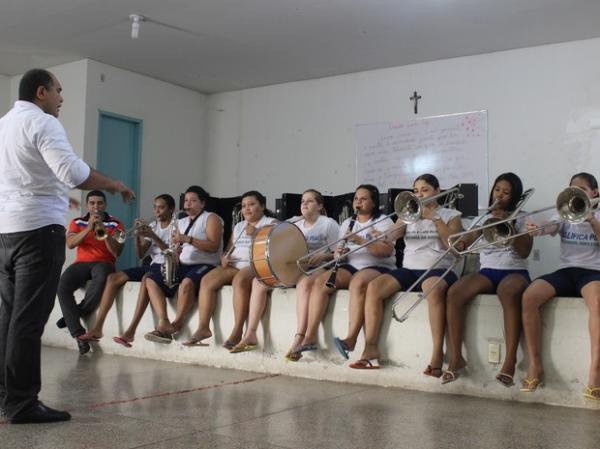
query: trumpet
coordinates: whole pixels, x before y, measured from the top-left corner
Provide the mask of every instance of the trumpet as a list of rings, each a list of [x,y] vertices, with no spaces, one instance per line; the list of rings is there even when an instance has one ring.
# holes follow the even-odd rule
[[[95,221],[92,228],[95,234],[95,239],[98,240],[105,240],[108,238],[108,234],[106,229],[103,223],[100,218],[100,221]]]
[[[148,223],[149,220],[137,219],[134,224],[131,228],[129,228],[124,231],[119,229],[115,230],[113,237],[118,243],[123,244],[127,239],[133,235],[137,235],[140,231],[145,230],[151,229]]]
[[[406,225],[416,222],[422,215],[423,206],[428,203],[446,196],[446,199],[441,206],[446,207],[455,203],[456,199],[464,197],[459,192],[459,187],[457,186],[427,198],[419,199],[415,194],[406,191],[398,194],[394,201],[394,212],[374,222],[358,231],[353,232],[330,244],[319,248],[298,259],[297,263],[299,268],[305,275],[309,275],[323,268],[329,267],[334,264],[339,264],[339,260],[348,256],[371,244],[381,240],[387,239],[388,234],[398,229],[394,227],[363,244],[358,246],[334,259],[325,262],[318,266],[307,270],[308,261],[316,255],[324,251],[328,251],[347,241],[351,237],[390,218],[395,216]]]

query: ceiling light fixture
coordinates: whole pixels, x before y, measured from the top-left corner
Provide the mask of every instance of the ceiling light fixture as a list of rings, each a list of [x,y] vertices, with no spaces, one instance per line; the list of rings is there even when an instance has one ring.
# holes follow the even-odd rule
[[[131,14],[129,17],[132,23],[131,28],[131,38],[133,39],[137,39],[139,35],[140,24],[145,20],[144,16],[137,14]]]

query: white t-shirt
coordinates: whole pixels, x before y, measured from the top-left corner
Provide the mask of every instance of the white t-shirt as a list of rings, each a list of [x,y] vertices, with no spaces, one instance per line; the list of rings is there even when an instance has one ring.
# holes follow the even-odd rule
[[[435,224],[430,219],[421,219],[415,223],[407,225],[405,236],[404,235],[405,246],[403,262],[403,267],[415,270],[428,270],[433,264],[447,249],[441,240]],[[438,208],[436,212],[444,223],[447,224],[456,217],[461,216],[461,212],[455,209],[443,208]],[[449,254],[435,267],[443,269],[450,267],[454,259],[452,255]]]
[[[313,251],[326,245],[334,243],[338,238],[340,225],[335,220],[324,215],[320,215],[311,227],[306,227],[306,222],[303,218],[294,223],[303,233],[307,243],[309,251]],[[336,248],[331,248],[332,253]]]
[[[36,104],[26,101],[17,101],[14,106],[4,117],[0,118],[0,233],[9,233],[27,231],[53,224],[65,225],[65,217],[68,207],[68,191],[83,182],[90,176],[90,167],[75,154],[59,121],[51,115],[44,113]]]
[[[590,223],[586,222],[577,224],[574,224],[564,221],[560,224],[559,231],[561,237],[559,269],[570,267],[577,267],[595,270],[600,270],[600,247],[596,236]],[[595,219],[600,220],[600,209],[593,212]],[[559,218],[557,215],[551,219],[558,220]]]
[[[185,243],[182,244],[182,251],[179,257],[180,262],[185,265],[204,264],[215,265],[219,264],[222,253],[222,234],[219,237],[219,247],[217,251],[213,253],[205,251],[201,251],[191,244]],[[208,218],[213,215],[217,217],[222,222],[221,218],[217,215],[211,212],[204,211],[198,216],[190,230],[188,231],[187,235],[199,240],[207,240],[207,235],[206,231]],[[179,233],[184,234],[190,222],[189,216],[178,220]]]
[[[247,220],[243,220],[236,224],[232,233],[232,239],[235,248],[229,257],[232,261],[230,265],[238,269],[241,269],[249,266],[250,264],[252,237],[246,234]],[[278,220],[275,219],[275,218],[263,216],[255,226],[257,230]]]
[[[170,233],[171,227],[169,223],[165,228],[161,228],[159,220],[155,220],[155,221],[149,224],[149,226],[152,230],[165,244],[169,245],[171,239]],[[150,242],[150,246],[147,254],[151,257],[151,264],[162,264],[164,261],[164,257],[160,248],[155,241],[150,238],[146,237],[143,239]]]
[[[524,270],[528,269],[528,260],[519,256],[515,251],[512,244],[505,246],[489,246],[480,251],[480,264],[481,268],[504,270]],[[527,226],[524,218],[518,216],[515,224],[516,230],[519,233],[527,230]],[[482,219],[481,224],[485,223],[493,215],[489,214]],[[484,238],[479,242],[485,243]]]
[[[371,266],[377,266],[392,269],[396,268],[395,250],[389,257],[378,257],[369,252],[368,247],[364,247],[340,261],[342,264],[346,263],[351,265],[358,270]],[[371,233],[372,227],[367,227],[375,221],[381,220],[382,221],[374,226],[375,230],[382,233],[392,227],[395,223],[389,218],[384,218],[380,217],[376,219],[372,218],[362,224],[356,219],[352,232],[360,231],[356,234],[360,237],[368,240],[372,239]],[[339,238],[343,238],[347,232],[351,218],[347,218],[340,227]],[[359,245],[349,242],[346,247],[350,250],[356,249]]]

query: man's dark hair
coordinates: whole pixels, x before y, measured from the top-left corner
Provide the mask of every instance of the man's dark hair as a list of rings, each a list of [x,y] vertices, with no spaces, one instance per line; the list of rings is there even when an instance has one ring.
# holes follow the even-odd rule
[[[89,198],[93,196],[102,197],[105,202],[106,202],[106,198],[105,193],[99,190],[91,190],[86,196],[86,204],[89,199]]]
[[[51,73],[43,69],[31,69],[25,73],[21,79],[19,86],[19,100],[33,102],[36,98],[36,93],[39,87],[42,86],[47,89],[51,88],[53,84],[53,79]]]

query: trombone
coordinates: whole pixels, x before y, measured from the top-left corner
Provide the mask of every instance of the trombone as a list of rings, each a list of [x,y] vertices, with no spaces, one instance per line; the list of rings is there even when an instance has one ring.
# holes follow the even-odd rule
[[[408,191],[400,192],[396,197],[394,201],[394,212],[382,218],[359,230],[348,234],[334,242],[328,245],[323,246],[309,253],[297,260],[297,264],[300,270],[307,276],[312,274],[317,271],[335,264],[339,264],[339,261],[367,246],[381,240],[387,239],[388,234],[398,229],[394,226],[367,242],[339,255],[333,259],[315,267],[307,269],[310,260],[316,255],[333,247],[334,248],[340,245],[345,245],[349,238],[394,216],[398,216],[399,221],[403,222],[403,226],[414,223],[421,218],[422,210],[423,206],[429,202],[436,201],[440,198],[445,197],[447,198],[441,206],[446,207],[454,204],[456,200],[464,196],[458,192],[460,187],[456,186],[445,191],[426,198],[420,199],[413,193]]]
[[[137,219],[132,227],[125,230],[116,229],[113,237],[118,243],[123,244],[127,239],[133,235],[135,235],[140,231],[144,229],[149,229],[148,221],[150,220]]]
[[[399,322],[404,322],[408,318],[410,314],[422,301],[428,297],[435,288],[454,268],[462,256],[455,246],[460,240],[456,240],[452,243],[448,238],[448,249],[441,254],[434,262],[431,267],[427,270],[411,285],[396,298],[392,304],[392,316]],[[412,291],[425,279],[427,275],[445,259],[448,254],[452,254],[454,259],[448,268],[439,276],[431,287],[425,292],[419,292],[417,300],[399,317],[396,312],[396,307],[405,296]],[[470,225],[466,232],[471,232],[487,215],[497,204],[499,200],[495,200],[493,204],[486,209],[483,214],[479,215]],[[472,245],[476,243],[474,241]]]
[[[600,198],[590,199],[585,191],[578,187],[567,187],[558,194],[554,205],[542,208],[525,214],[521,214],[519,218],[523,218],[541,213],[550,210],[555,209],[561,220],[555,220],[522,232],[517,232],[512,222],[516,219],[516,215],[522,207],[517,208],[510,217],[500,220],[495,219],[491,222],[487,222],[482,226],[469,232],[481,231],[481,236],[487,241],[484,243],[456,253],[462,255],[471,252],[478,252],[487,247],[507,245],[511,241],[523,235],[530,235],[547,227],[558,224],[562,221],[566,221],[574,224],[584,222],[587,218],[591,210],[600,200]],[[461,237],[467,233],[467,231],[449,236],[449,242],[453,240],[459,241]]]

